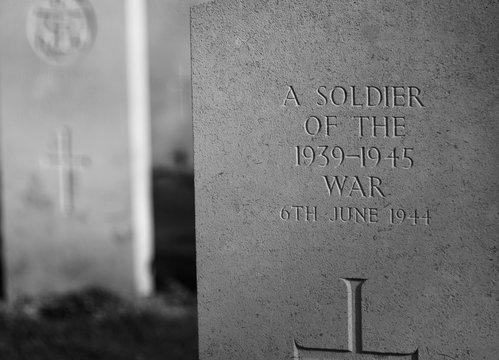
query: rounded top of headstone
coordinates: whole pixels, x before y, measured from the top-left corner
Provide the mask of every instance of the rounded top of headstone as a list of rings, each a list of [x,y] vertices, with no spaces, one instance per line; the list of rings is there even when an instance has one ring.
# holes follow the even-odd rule
[[[69,65],[73,63],[90,49],[94,42],[96,34],[97,26],[95,13],[91,4],[88,0],[39,0],[32,5],[29,10],[27,16],[27,37],[32,48],[38,56],[49,64],[62,66]]]

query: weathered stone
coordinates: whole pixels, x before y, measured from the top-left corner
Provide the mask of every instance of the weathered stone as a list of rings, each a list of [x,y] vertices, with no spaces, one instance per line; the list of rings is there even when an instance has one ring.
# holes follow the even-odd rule
[[[498,351],[498,275],[497,240],[499,218],[497,142],[499,109],[497,102],[498,87],[497,3],[492,1],[370,1],[219,0],[192,9],[193,96],[200,345],[201,359],[400,359],[496,359]],[[350,282],[350,291],[340,279]],[[359,284],[365,280],[361,296]]]

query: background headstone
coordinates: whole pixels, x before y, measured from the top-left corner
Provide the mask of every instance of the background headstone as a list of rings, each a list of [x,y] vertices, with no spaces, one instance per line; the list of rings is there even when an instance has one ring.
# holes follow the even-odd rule
[[[192,8],[193,95],[200,352],[201,360],[216,359],[496,359],[499,348],[497,233],[499,216],[497,139],[498,133],[498,3],[491,1],[366,1],[221,0]]]
[[[3,253],[8,294],[11,299],[20,295],[70,290],[92,285],[100,286],[126,294],[148,293],[151,289],[149,273],[150,261],[149,168],[147,64],[144,17],[145,9],[142,1],[39,0],[5,1],[1,2],[2,61],[1,66],[2,181]]]

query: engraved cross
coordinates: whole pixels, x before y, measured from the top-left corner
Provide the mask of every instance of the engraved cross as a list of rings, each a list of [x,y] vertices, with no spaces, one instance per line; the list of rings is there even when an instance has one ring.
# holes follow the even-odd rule
[[[329,349],[305,347],[300,345],[294,340],[294,360],[379,360],[383,359],[404,360],[418,360],[418,349],[411,353],[387,353],[367,351],[363,351],[362,336],[362,308],[361,289],[362,285],[365,281],[365,279],[346,278],[342,279],[347,286],[348,302],[348,350],[340,349]]]
[[[74,209],[74,196],[75,178],[74,174],[75,170],[84,168],[89,166],[91,162],[89,157],[81,155],[77,155],[73,154],[72,145],[72,133],[70,127],[62,127],[57,134],[57,148],[55,153],[49,153],[46,159],[41,162],[44,166],[55,168],[58,170],[59,186],[59,201],[60,211],[66,216],[71,214]]]

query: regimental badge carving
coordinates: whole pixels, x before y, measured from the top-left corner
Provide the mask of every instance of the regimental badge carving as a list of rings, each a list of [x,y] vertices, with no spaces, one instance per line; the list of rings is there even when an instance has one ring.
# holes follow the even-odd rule
[[[28,12],[27,19],[27,36],[30,44],[35,53],[41,58],[50,64],[63,66],[72,64],[92,47],[95,39],[97,26],[95,13],[92,6],[88,0],[40,0],[32,5]]]

